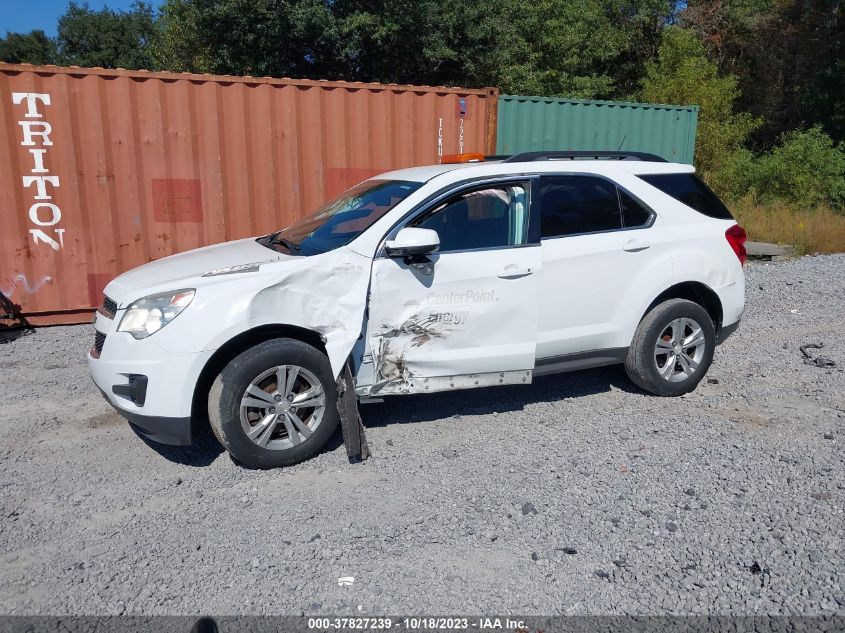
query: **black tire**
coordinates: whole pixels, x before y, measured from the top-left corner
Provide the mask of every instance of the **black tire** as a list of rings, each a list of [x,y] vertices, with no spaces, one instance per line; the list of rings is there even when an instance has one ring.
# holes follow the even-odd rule
[[[659,396],[676,397],[693,391],[702,379],[711,365],[716,343],[715,329],[712,319],[704,308],[698,304],[684,299],[670,299],[653,308],[641,321],[635,333],[626,358],[625,365],[626,373],[635,385],[646,391]],[[665,334],[671,323],[678,319],[692,319],[699,325],[704,336],[704,346],[700,360],[691,375],[683,376],[681,371],[675,371],[675,362],[669,372],[678,380],[674,382],[660,375],[655,357],[658,338],[665,340]],[[667,358],[663,365],[668,368],[668,356],[660,358]]]
[[[337,399],[336,386],[329,361],[324,353],[310,345],[294,339],[278,338],[263,342],[245,351],[229,362],[211,386],[208,403],[210,425],[215,436],[237,462],[249,468],[266,469],[292,465],[308,459],[319,452],[336,431],[339,424],[339,415],[336,404]],[[249,439],[241,421],[240,406],[246,390],[255,379],[263,373],[279,365],[295,365],[305,369],[318,379],[325,396],[322,418],[310,436],[301,439],[298,445],[274,450],[262,447]]]

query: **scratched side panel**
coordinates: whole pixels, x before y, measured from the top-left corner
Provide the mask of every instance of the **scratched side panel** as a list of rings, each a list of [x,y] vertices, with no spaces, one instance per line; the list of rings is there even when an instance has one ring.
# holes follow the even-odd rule
[[[529,382],[535,359],[538,307],[538,278],[541,265],[539,246],[504,249],[433,254],[429,265],[408,265],[400,260],[383,258],[374,261],[367,338],[372,367],[363,369],[359,376],[359,385],[370,387],[368,394],[410,393],[469,387]],[[498,275],[510,266],[518,266],[531,272],[520,278],[504,279]]]
[[[497,91],[317,81],[0,64],[0,187],[0,292],[12,299],[35,324],[87,322],[108,281],[124,271],[177,252],[274,230],[292,223],[349,186],[385,170],[438,162],[438,132],[443,126],[443,153],[458,152],[462,118],[464,151],[493,153]],[[39,115],[53,127],[44,158],[47,176],[59,177],[59,187],[48,186],[49,201],[60,209],[61,219],[53,226],[38,226],[28,218],[36,187],[24,187],[22,177],[32,175],[33,158],[22,143],[20,121],[25,119],[26,105],[11,102],[13,92],[49,94],[50,104],[39,104]],[[40,229],[52,242],[34,242],[30,230]],[[461,117],[460,99],[467,105]]]

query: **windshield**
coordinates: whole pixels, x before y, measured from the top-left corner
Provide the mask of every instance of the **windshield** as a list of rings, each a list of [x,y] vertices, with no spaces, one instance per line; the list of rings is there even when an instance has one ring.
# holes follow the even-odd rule
[[[357,237],[409,195],[418,189],[423,183],[404,181],[368,180],[349,189],[336,199],[326,204],[311,215],[278,232],[260,239],[263,245],[295,255],[313,255],[323,253],[344,246]]]

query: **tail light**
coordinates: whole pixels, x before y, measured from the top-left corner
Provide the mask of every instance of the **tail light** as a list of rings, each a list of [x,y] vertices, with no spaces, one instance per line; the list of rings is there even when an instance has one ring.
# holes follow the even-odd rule
[[[747,238],[745,230],[738,225],[734,225],[727,229],[725,236],[729,244],[739,259],[741,264],[744,265],[747,257],[747,253],[745,245]]]

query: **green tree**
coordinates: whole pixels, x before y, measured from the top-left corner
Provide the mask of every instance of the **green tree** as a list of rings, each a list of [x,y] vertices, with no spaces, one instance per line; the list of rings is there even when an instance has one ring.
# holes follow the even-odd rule
[[[114,11],[110,9],[94,10],[87,5],[71,2],[66,13],[59,19],[57,39],[60,64],[90,67],[148,69],[153,67],[150,45],[156,33],[156,18],[151,6],[141,1],[137,0],[128,11]]]
[[[662,27],[673,16],[674,0],[538,0],[529,4],[519,0],[469,0],[447,3],[437,0],[331,0],[166,0],[161,10],[161,36],[154,49],[158,66],[181,70],[391,82],[476,86],[495,85],[508,92],[585,97],[610,97],[630,94],[642,76],[644,60],[656,51]]]
[[[156,68],[176,72],[212,72],[216,70],[210,55],[209,46],[199,30],[200,18],[200,8],[196,2],[190,2],[166,0],[159,11],[157,35],[152,42],[150,53]]]
[[[56,62],[56,43],[41,30],[34,30],[28,33],[7,33],[5,38],[0,38],[0,61],[11,63],[52,64]]]
[[[642,84],[642,97],[644,101],[681,105],[696,105],[700,106],[695,163],[705,177],[718,187],[720,171],[735,152],[741,150],[748,136],[760,123],[749,114],[734,112],[734,105],[740,94],[736,77],[731,75],[720,75],[715,64],[707,59],[704,47],[693,33],[674,26],[665,29],[657,58],[647,65],[646,76]]]
[[[335,51],[327,50],[327,58],[336,57],[340,64],[336,69],[344,79],[429,84],[454,84],[463,79],[466,84],[477,85],[481,69],[476,62],[482,52],[489,54],[493,50],[495,34],[490,28],[490,22],[497,9],[498,2],[481,3],[473,1],[440,7],[436,0],[421,0],[412,4],[397,0],[382,0],[375,2],[352,0],[339,0],[332,5],[332,12],[337,24]]]
[[[338,0],[331,5],[338,22],[338,38],[347,78],[474,86],[497,85],[503,92],[580,97],[606,97],[630,94],[643,74],[644,59],[657,50],[661,28],[672,15],[674,4],[671,0],[538,0],[529,4],[519,0],[471,0],[455,3],[426,0],[410,3],[393,0],[378,1]]]
[[[166,0],[160,11],[160,35],[155,44],[154,59],[159,66],[167,69],[242,75],[335,78],[338,73],[331,68],[338,65],[332,61],[338,55],[336,23],[329,4],[320,0]]]
[[[699,37],[722,72],[738,76],[742,93],[738,106],[762,118],[763,124],[753,138],[758,149],[770,148],[785,131],[819,124],[837,141],[845,140],[845,24],[840,0],[690,0],[688,8],[682,13],[682,23]]]
[[[709,59],[715,62],[722,73],[735,74],[742,77],[754,48],[759,45],[754,41],[754,33],[764,18],[774,10],[774,0],[689,0],[680,17],[680,24],[686,29],[695,33],[707,49]]]
[[[495,16],[496,29],[508,28],[501,36],[486,77],[505,91],[514,93],[587,98],[610,98],[629,95],[642,77],[645,61],[656,53],[662,30],[673,14],[674,3],[664,0],[538,0],[527,5],[520,0],[504,0],[504,13]]]

